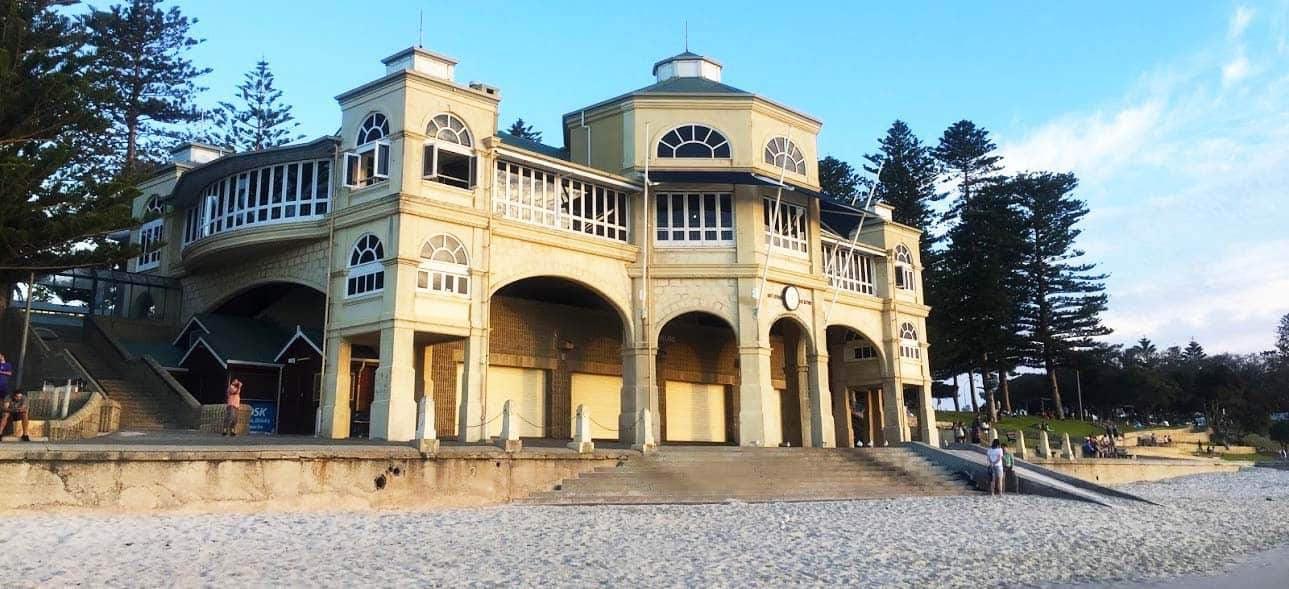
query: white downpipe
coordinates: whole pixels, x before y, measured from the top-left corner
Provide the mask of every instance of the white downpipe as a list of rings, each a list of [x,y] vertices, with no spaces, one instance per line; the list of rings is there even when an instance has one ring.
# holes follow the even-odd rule
[[[331,208],[328,214],[327,268],[324,283],[324,313],[322,329],[323,337],[319,343],[321,348],[320,377],[319,387],[324,387],[326,381],[325,376],[327,369],[330,313],[333,265],[335,256],[334,248],[335,218],[334,212],[337,199],[332,196],[331,201]],[[322,415],[322,402],[316,412],[314,437],[321,437]],[[320,391],[320,397],[325,399],[327,391]],[[333,412],[335,411],[334,404],[339,397],[333,397]]]
[[[759,317],[761,306],[765,296],[764,291],[768,278],[768,268],[772,252],[773,245],[770,238],[766,239],[766,254],[761,273],[759,285],[752,295],[757,299],[754,309],[754,315]],[[778,225],[780,205],[786,174],[786,160],[781,168],[774,208],[771,214],[769,232],[771,236]],[[785,131],[785,139],[790,146],[791,126],[789,125]]]
[[[644,164],[644,179],[642,195],[643,234],[640,240],[642,251],[642,284],[639,298],[641,306],[639,342],[648,348],[649,339],[647,331],[648,307],[650,285],[649,280],[649,261],[653,240],[653,236],[650,229],[650,220],[652,216],[649,199],[650,179],[650,150],[646,148]],[[650,123],[646,122],[645,127],[645,134],[647,142],[651,140]],[[652,383],[646,381],[647,385]]]
[[[879,165],[874,182],[866,199],[865,204],[861,213],[859,222],[849,244],[849,249],[853,250],[857,244],[858,238],[862,229],[867,216],[876,187],[880,182],[880,175],[884,167],[885,159]],[[827,310],[825,316],[825,327],[829,324],[833,310],[838,299],[840,280],[835,280],[832,286],[833,293]],[[827,268],[825,268],[825,274],[827,277]]]

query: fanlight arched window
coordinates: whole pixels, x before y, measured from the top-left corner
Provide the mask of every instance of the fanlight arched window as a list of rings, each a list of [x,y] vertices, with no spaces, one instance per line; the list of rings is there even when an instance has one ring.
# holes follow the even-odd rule
[[[916,360],[920,358],[920,346],[918,340],[918,335],[916,327],[910,322],[903,322],[900,327],[900,354],[902,357]]]
[[[796,145],[785,137],[774,137],[767,143],[764,152],[764,159],[766,163],[782,168],[794,173],[803,175],[807,172],[804,155]]]
[[[472,135],[465,123],[452,114],[445,113],[433,116],[427,128],[428,138],[424,147],[423,178],[460,188],[471,190],[475,185],[477,159],[474,153]]]
[[[388,119],[382,113],[372,113],[366,117],[360,126],[356,136],[356,147],[351,151],[345,153],[345,186],[352,188],[366,187],[387,179],[389,174],[390,154]]]
[[[702,125],[691,124],[677,127],[664,134],[657,146],[657,157],[664,158],[703,158],[708,159],[727,158],[731,157],[730,145],[723,134],[712,128]]]
[[[382,261],[384,257],[383,245],[378,237],[369,233],[362,236],[356,241],[351,251],[348,268],[346,295],[353,296],[382,291],[384,284],[384,267]]]
[[[144,218],[151,218],[141,225],[139,231],[139,238],[140,254],[137,260],[136,270],[141,271],[158,267],[161,254],[161,250],[158,244],[162,241],[162,235],[164,230],[163,209],[158,196],[152,194],[144,204]]]
[[[469,295],[469,260],[466,248],[457,238],[449,234],[440,234],[430,238],[423,246],[420,255],[422,260],[418,272],[418,289],[462,295]]]
[[[877,359],[877,352],[875,348],[869,340],[858,333],[848,330],[845,335],[844,344],[844,357],[845,361],[850,362],[873,359]]]
[[[895,262],[894,267],[896,288],[907,290],[915,290],[915,274],[913,266],[913,257],[909,248],[902,244],[898,244],[895,249]]]

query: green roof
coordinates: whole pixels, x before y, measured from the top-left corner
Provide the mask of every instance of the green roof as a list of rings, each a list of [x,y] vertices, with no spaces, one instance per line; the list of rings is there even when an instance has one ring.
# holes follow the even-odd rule
[[[513,135],[508,133],[498,131],[497,136],[503,144],[565,161],[571,161],[568,149],[551,146],[535,141]]]

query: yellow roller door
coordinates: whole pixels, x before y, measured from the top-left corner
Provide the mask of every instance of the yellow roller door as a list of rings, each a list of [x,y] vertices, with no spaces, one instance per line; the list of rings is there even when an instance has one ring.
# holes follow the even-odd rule
[[[575,417],[578,405],[585,405],[592,419],[591,431],[593,439],[618,439],[618,420],[621,409],[621,396],[622,378],[618,376],[573,373],[571,381],[571,393],[570,424]]]
[[[545,371],[538,369],[490,366],[488,371],[486,408],[488,421],[487,432],[488,437],[499,436],[501,431],[501,421],[499,417],[507,400],[512,400],[512,409],[516,414],[515,423],[521,437],[545,437],[544,417],[545,413]],[[458,363],[457,368],[458,383],[462,383],[462,365]],[[460,391],[458,391],[458,408],[460,400]]]
[[[721,385],[666,381],[666,397],[667,441],[722,442],[726,441],[725,424],[725,388]]]

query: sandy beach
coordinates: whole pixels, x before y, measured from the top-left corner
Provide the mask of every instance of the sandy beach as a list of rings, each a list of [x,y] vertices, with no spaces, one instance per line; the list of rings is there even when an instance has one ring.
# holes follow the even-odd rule
[[[1205,475],[1124,487],[1163,505],[1127,504],[1114,509],[1055,499],[1013,496],[998,499],[985,496],[787,504],[570,508],[504,507],[427,512],[289,513],[135,516],[35,514],[5,518],[12,530],[0,540],[0,561],[10,585],[25,586],[342,586],[362,582],[388,586],[459,585],[657,586],[757,584],[970,587],[1063,586],[1133,586],[1197,574],[1236,574],[1258,564],[1257,557],[1289,544],[1289,472],[1253,468],[1234,475]],[[1273,576],[1286,559],[1264,557]],[[1200,586],[1213,577],[1188,577]]]

